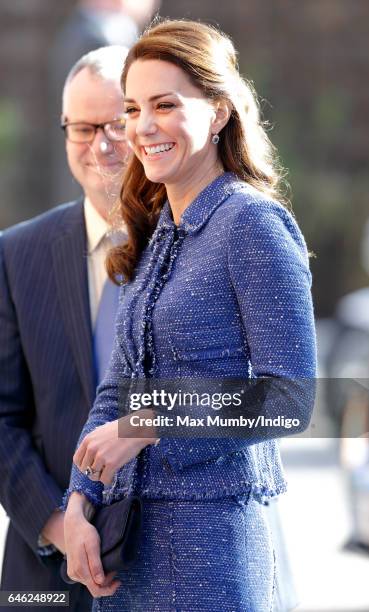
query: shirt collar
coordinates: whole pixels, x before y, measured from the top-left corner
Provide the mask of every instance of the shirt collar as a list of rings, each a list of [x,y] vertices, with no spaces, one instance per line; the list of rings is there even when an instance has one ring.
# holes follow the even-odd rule
[[[86,229],[88,253],[91,254],[99,245],[108,232],[110,228],[107,222],[98,212],[92,204],[88,197],[85,197],[84,204],[84,212]]]

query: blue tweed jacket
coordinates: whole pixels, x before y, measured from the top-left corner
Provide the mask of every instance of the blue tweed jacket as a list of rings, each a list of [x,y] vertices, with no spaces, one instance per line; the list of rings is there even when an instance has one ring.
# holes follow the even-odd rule
[[[98,394],[80,438],[104,422],[118,418],[118,387],[122,377],[137,378],[152,377],[172,379],[178,377],[276,377],[280,379],[314,379],[316,374],[316,353],[313,311],[310,291],[311,279],[305,242],[291,214],[277,202],[272,201],[230,173],[225,173],[208,186],[185,211],[178,227],[173,222],[168,201],[163,209],[156,229],[140,261],[135,279],[123,289],[117,317],[115,346],[106,377],[98,389]],[[141,455],[139,471],[136,458],[117,472],[115,481],[105,494],[109,502],[131,491],[133,483],[140,494],[149,498],[188,499],[214,498],[242,493],[251,488],[255,498],[261,502],[284,491],[286,486],[280,460],[278,446],[276,440],[226,439],[184,439],[167,437],[156,447],[148,445]],[[68,493],[77,490],[84,492],[95,505],[102,502],[102,484],[91,481],[74,466]],[[308,425],[310,407],[307,402],[303,422]]]

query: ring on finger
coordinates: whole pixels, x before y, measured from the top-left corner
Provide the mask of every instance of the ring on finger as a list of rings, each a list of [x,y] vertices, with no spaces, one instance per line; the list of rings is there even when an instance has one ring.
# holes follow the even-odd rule
[[[102,470],[98,470],[91,467],[93,466],[87,466],[86,471],[85,469],[84,473],[87,477],[96,476],[96,474],[100,475],[102,472]]]

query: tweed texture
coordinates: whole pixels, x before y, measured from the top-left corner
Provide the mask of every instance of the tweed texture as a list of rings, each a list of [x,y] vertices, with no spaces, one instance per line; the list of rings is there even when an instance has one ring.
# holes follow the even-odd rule
[[[313,380],[316,374],[316,353],[313,311],[310,290],[311,282],[306,245],[296,222],[285,208],[261,194],[229,173],[225,173],[208,186],[185,211],[178,227],[173,223],[168,202],[164,205],[157,227],[147,248],[142,255],[134,281],[123,288],[117,317],[115,345],[106,376],[99,388],[95,403],[81,435],[81,439],[98,425],[118,417],[119,382],[122,378],[231,377],[270,377]],[[241,494],[251,488],[253,497],[261,502],[284,491],[286,486],[276,441],[233,439],[166,439],[156,447],[147,447],[140,456],[118,471],[114,484],[105,492],[108,503],[135,488],[144,497],[154,499],[212,499]],[[95,505],[102,504],[102,484],[92,482],[74,467],[68,494],[74,490],[83,491]],[[309,423],[310,409],[307,401],[305,412],[299,415],[304,427]]]
[[[228,498],[210,501],[176,501],[144,500],[144,520],[145,528],[137,562],[131,570],[119,573],[121,585],[114,596],[94,600],[93,612],[213,612],[220,610],[224,612],[269,612],[272,608],[275,567],[268,529],[264,515],[264,507],[246,495],[239,498]]]

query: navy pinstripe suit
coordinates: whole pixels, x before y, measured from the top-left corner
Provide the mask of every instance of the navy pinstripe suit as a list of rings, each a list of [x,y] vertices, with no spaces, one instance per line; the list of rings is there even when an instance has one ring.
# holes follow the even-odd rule
[[[94,397],[93,362],[86,259],[86,238],[82,200],[58,207],[32,220],[5,230],[0,237],[0,501],[10,518],[2,575],[2,589],[31,589],[66,590],[67,586],[59,578],[58,554],[41,561],[36,551],[38,536],[53,510],[60,505],[64,489],[68,486],[72,458],[78,437],[85,421]],[[72,609],[81,612],[90,609],[85,589],[79,585],[71,588]]]

